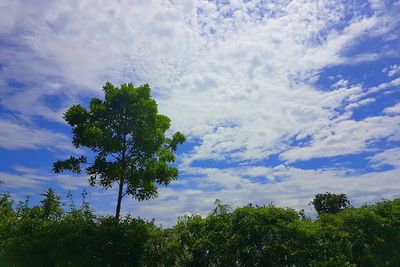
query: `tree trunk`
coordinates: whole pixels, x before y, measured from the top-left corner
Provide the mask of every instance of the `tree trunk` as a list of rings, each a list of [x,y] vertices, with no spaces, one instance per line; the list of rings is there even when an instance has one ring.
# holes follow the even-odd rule
[[[119,220],[120,215],[121,205],[123,194],[122,196],[123,192],[123,184],[124,180],[122,177],[119,182],[119,189],[117,203],[116,212],[115,216],[116,220]]]
[[[122,169],[124,173],[122,174],[119,183],[119,189],[117,202],[116,213],[115,217],[117,221],[119,221],[121,206],[122,199],[123,195],[123,190],[125,173],[126,165],[125,159],[126,153],[126,142],[127,144],[126,138],[127,134],[125,133],[123,137],[123,147],[121,161],[122,165]],[[127,125],[126,124],[126,118],[124,121],[124,125]],[[125,126],[124,127],[125,130]]]

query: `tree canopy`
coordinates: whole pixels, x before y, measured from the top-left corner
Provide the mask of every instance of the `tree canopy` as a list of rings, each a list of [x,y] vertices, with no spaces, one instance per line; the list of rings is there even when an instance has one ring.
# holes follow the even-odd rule
[[[334,214],[340,211],[349,207],[350,207],[350,203],[348,199],[346,194],[335,194],[327,192],[323,194],[317,194],[314,198],[311,203],[314,207],[318,214],[327,213]]]
[[[122,85],[118,88],[108,82],[103,88],[104,94],[104,100],[92,98],[88,109],[78,104],[70,107],[64,115],[64,119],[72,128],[72,142],[75,147],[87,147],[94,153],[94,161],[89,164],[86,156],[72,156],[68,159],[55,162],[52,169],[57,173],[67,170],[77,173],[82,172],[82,165],[86,165],[85,171],[89,176],[89,184],[93,186],[97,185],[107,189],[118,183],[118,197],[115,218],[119,218],[122,199],[126,194],[140,201],[152,198],[157,195],[157,185],[167,185],[178,176],[178,169],[171,165],[175,161],[175,153],[177,146],[185,141],[184,135],[179,132],[167,136],[167,132],[172,124],[167,116],[159,114],[156,101],[151,97],[151,91],[148,83],[134,88],[132,83]]]

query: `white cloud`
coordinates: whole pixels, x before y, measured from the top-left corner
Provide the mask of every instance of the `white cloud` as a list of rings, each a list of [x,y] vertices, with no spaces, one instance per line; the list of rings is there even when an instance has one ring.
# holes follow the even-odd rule
[[[385,138],[395,140],[399,139],[398,133],[400,130],[400,116],[387,117],[383,116],[379,116],[375,117],[369,117],[361,121],[347,120],[343,120],[332,124],[319,130],[312,134],[313,138],[309,146],[303,147],[296,147],[285,152],[280,155],[282,158],[291,162],[298,160],[304,160],[321,157],[329,157],[350,154],[355,154],[360,153],[369,149],[369,144],[380,139]]]
[[[7,32],[8,32],[13,29],[15,24],[15,20],[17,19],[17,11],[19,7],[19,3],[16,1],[9,0],[5,0],[0,3],[0,10],[2,10],[0,18],[0,33]]]
[[[175,2],[143,1],[133,4],[129,2],[58,1],[54,3],[25,3],[14,16],[23,17],[5,30],[19,46],[13,46],[1,57],[6,64],[1,79],[13,79],[23,83],[33,84],[32,88],[12,92],[3,88],[9,96],[2,104],[7,108],[26,116],[38,116],[51,120],[62,121],[61,113],[83,93],[88,96],[100,94],[101,85],[108,79],[114,82],[131,81],[137,83],[148,82],[152,86],[161,110],[172,118],[174,128],[185,132],[190,137],[202,141],[187,161],[204,158],[259,159],[285,149],[285,144],[280,141],[288,136],[293,136],[309,128],[322,128],[330,124],[330,119],[337,116],[336,110],[349,95],[359,93],[360,88],[348,90],[337,89],[332,92],[317,91],[306,82],[315,78],[318,70],[327,66],[352,61],[341,55],[343,51],[355,44],[363,35],[382,34],[395,27],[395,22],[389,23],[384,15],[366,17],[356,14],[356,7],[349,6],[345,1],[296,1],[285,3],[261,3],[237,1],[228,5],[219,2],[199,1],[179,1]],[[62,102],[56,109],[48,104],[47,97],[61,94]],[[344,21],[345,11],[354,12],[352,20]],[[28,33],[15,29],[28,27],[32,30]],[[383,33],[380,27],[384,20],[386,25]]]
[[[400,103],[398,103],[393,106],[385,108],[383,112],[386,114],[391,115],[393,115],[400,114]]]
[[[383,69],[383,71],[385,74],[386,72],[389,77],[390,77],[394,76],[399,73],[400,73],[400,65],[394,64],[395,65],[390,65],[390,66]]]
[[[43,186],[43,182],[47,180],[48,179],[43,179],[43,177],[39,175],[39,176],[29,174],[21,175],[13,174],[6,172],[0,172],[0,178],[4,183],[3,187],[7,189],[22,189],[20,188],[29,189],[38,189],[42,187]]]
[[[382,83],[377,86],[369,88],[366,94],[371,94],[376,93],[389,88],[395,87],[400,85],[400,78],[397,78],[390,81],[391,82],[386,82]]]
[[[384,165],[390,165],[395,167],[398,168],[400,167],[400,148],[394,148],[392,149],[388,149],[382,152],[378,153],[371,157],[370,158],[371,163],[376,167],[380,167]]]
[[[377,100],[374,98],[367,98],[362,100],[361,100],[358,102],[349,104],[345,109],[346,111],[350,111],[358,108],[362,106],[364,106],[375,102]]]
[[[191,189],[175,190],[169,187],[160,189],[159,198],[146,202],[139,203],[135,201],[126,199],[124,204],[125,211],[130,211],[136,216],[140,215],[150,219],[155,217],[156,221],[165,225],[174,224],[177,218],[187,212],[203,215],[207,215],[212,209],[214,200],[218,199],[235,207],[245,205],[249,203],[260,204],[273,203],[282,207],[290,207],[298,209],[304,209],[308,212],[313,212],[308,204],[315,194],[327,192],[348,194],[352,204],[356,206],[386,198],[391,199],[399,196],[400,183],[399,168],[387,171],[358,174],[343,170],[328,169],[314,170],[304,170],[291,167],[280,166],[276,168],[265,168],[265,175],[275,177],[277,181],[271,181],[267,183],[252,182],[245,176],[255,171],[260,176],[260,167],[253,167],[257,170],[238,168],[233,168],[221,170],[215,169],[198,169],[192,174],[197,176],[197,183],[187,179]],[[201,187],[207,184],[211,186],[207,187],[215,190],[205,190]]]
[[[88,177],[79,175],[58,174],[50,173],[49,170],[43,169],[24,167],[26,166],[16,166],[13,172],[0,172],[0,180],[5,182],[2,186],[6,189],[11,189],[18,190],[22,189],[25,191],[30,190],[36,193],[34,196],[37,196],[37,193],[42,191],[49,187],[59,186],[61,188],[65,190],[72,190],[77,191],[84,188],[88,186]]]
[[[39,128],[32,125],[24,125],[19,121],[12,120],[0,118],[0,148],[13,150],[18,149],[22,149],[55,148],[59,150],[76,151],[71,144],[70,138],[60,133],[47,130],[48,129]]]

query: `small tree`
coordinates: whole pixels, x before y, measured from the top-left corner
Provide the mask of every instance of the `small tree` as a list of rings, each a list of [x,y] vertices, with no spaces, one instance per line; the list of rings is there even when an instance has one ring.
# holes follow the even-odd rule
[[[224,215],[232,212],[233,210],[233,208],[227,204],[224,204],[221,200],[217,199],[214,202],[214,208],[209,215],[216,216],[220,215]]]
[[[3,218],[7,218],[9,215],[13,213],[13,200],[11,199],[11,195],[8,193],[3,193],[1,194],[0,195],[0,220]]]
[[[59,219],[61,216],[63,212],[61,205],[60,197],[56,195],[55,191],[51,188],[48,188],[46,192],[40,195],[44,197],[45,198],[41,201],[42,207],[41,205],[43,212],[43,217],[48,220],[49,219]]]
[[[317,194],[311,202],[310,204],[312,204],[319,215],[323,213],[327,213],[334,214],[340,211],[349,207],[350,207],[350,203],[348,199],[346,194],[335,194],[327,192],[324,194]]]
[[[175,162],[175,153],[177,146],[185,141],[185,137],[178,131],[170,137],[166,137],[166,132],[170,127],[170,119],[166,116],[159,114],[156,101],[151,98],[150,87],[146,84],[136,87],[131,84],[121,84],[120,88],[114,86],[109,82],[103,88],[105,96],[104,101],[93,97],[88,110],[80,105],[73,105],[63,116],[72,129],[73,137],[72,141],[75,147],[85,146],[94,152],[94,162],[90,164],[84,169],[89,176],[89,184],[93,186],[98,185],[106,189],[112,187],[114,183],[118,183],[118,196],[115,217],[119,220],[122,198],[127,194],[140,201],[152,198],[158,194],[156,184],[167,185],[178,176],[178,170],[169,164]],[[54,163],[53,170],[57,173],[67,170],[77,173],[81,173],[81,164],[87,164],[87,158],[83,156],[79,157],[72,156],[68,159]]]

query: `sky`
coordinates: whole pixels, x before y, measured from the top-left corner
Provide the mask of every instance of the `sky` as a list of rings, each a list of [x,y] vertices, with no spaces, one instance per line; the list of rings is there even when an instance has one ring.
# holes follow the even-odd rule
[[[161,113],[172,118],[172,131],[181,131],[188,139],[177,151],[177,163],[181,175],[167,187],[160,187],[158,198],[143,203],[125,197],[122,211],[170,226],[183,214],[208,215],[216,198],[234,207],[249,204],[272,204],[313,212],[308,204],[316,193],[346,193],[354,206],[400,197],[400,16],[400,1],[370,0],[218,0],[214,1],[184,0],[91,1],[87,0],[2,0],[0,4],[0,180],[4,181],[0,192],[10,192],[17,201],[30,194],[35,204],[47,187],[53,187],[63,199],[70,190],[78,204],[85,189],[92,208],[101,214],[114,214],[116,202],[116,189],[89,188],[86,175],[54,174],[51,169],[53,161],[88,152],[71,146],[71,128],[63,120],[63,113],[74,103],[86,105],[92,97],[102,97],[102,87],[108,80],[116,85],[131,82],[135,85],[149,83]]]

